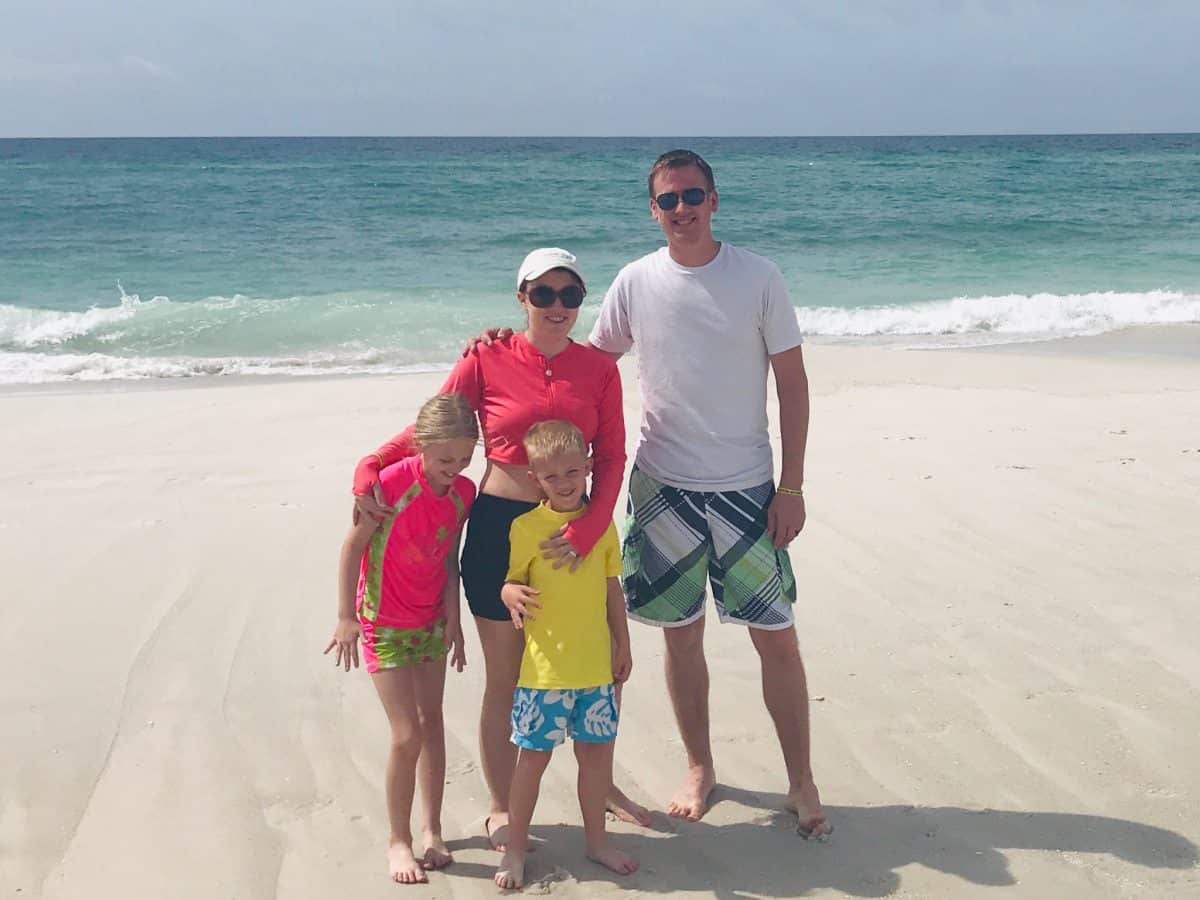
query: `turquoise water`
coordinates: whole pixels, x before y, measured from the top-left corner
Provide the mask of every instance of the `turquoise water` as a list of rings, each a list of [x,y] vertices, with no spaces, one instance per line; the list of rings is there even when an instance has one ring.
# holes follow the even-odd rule
[[[721,198],[717,236],[773,257],[785,273],[802,326],[813,338],[932,344],[982,343],[1100,332],[1129,324],[1200,321],[1200,135],[915,138],[521,139],[235,139],[0,140],[0,383],[231,373],[382,372],[447,364],[465,336],[488,324],[516,324],[515,267],[528,248],[561,245],[581,256],[592,291],[577,333],[584,334],[605,288],[621,265],[663,243],[647,209],[645,173],[657,153],[681,144],[700,151],[714,166]]]

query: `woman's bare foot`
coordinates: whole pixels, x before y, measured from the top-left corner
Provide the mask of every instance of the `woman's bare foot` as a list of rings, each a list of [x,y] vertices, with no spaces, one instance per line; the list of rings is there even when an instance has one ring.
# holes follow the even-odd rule
[[[389,870],[393,881],[404,884],[424,883],[428,881],[425,871],[415,857],[410,844],[394,839],[389,843],[388,858]]]
[[[524,872],[526,859],[525,854],[509,850],[505,852],[494,876],[494,881],[499,888],[507,890],[519,889],[523,886],[525,876]]]
[[[453,862],[453,858],[440,833],[426,832],[424,839],[424,852],[420,861],[423,868],[427,870],[435,870],[444,868]]]
[[[649,827],[653,821],[650,811],[643,806],[630,799],[621,789],[613,785],[608,794],[606,801],[606,810],[614,815],[618,819],[627,823]]]
[[[492,848],[497,851],[502,853],[507,850],[508,818],[508,813],[492,813],[485,818],[484,825],[485,833]]]
[[[798,817],[797,832],[807,839],[826,840],[833,831],[832,825],[828,823],[821,806],[818,790],[814,782],[810,779],[791,789],[785,801],[785,808],[795,813]]]
[[[608,842],[596,849],[589,849],[587,853],[589,858],[616,873],[624,875],[633,873],[638,869],[639,863],[634,857],[618,849]]]
[[[701,766],[692,766],[685,781],[667,806],[669,816],[698,821],[707,811],[709,797],[716,785],[715,772],[712,768]]]

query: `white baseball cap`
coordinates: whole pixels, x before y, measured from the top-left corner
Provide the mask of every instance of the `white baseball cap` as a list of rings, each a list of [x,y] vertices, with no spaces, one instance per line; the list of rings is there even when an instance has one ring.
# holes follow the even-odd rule
[[[524,282],[535,279],[553,269],[560,268],[565,269],[575,274],[586,287],[585,280],[578,264],[576,256],[568,251],[557,247],[535,249],[528,254],[521,264],[518,271],[517,285],[518,291]]]

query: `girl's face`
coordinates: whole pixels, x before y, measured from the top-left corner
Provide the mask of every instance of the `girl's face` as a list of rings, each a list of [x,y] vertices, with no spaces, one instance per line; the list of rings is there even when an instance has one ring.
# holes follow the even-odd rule
[[[467,438],[459,438],[453,440],[429,444],[420,450],[425,477],[434,492],[440,495],[447,492],[458,475],[470,464],[476,444],[475,440]]]
[[[543,286],[557,292],[568,286],[578,288],[578,282],[572,274],[560,269],[555,269],[527,282],[524,291],[518,293],[518,297],[528,317],[528,330],[533,341],[566,338],[578,318],[579,307],[567,308],[563,306],[561,298],[556,298],[548,307],[536,307],[530,299],[530,293],[535,287]]]

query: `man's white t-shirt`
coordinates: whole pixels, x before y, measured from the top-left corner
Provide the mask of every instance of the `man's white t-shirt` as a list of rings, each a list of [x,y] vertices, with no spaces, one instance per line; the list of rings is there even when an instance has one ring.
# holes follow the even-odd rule
[[[636,349],[643,413],[636,465],[652,477],[675,488],[699,491],[742,490],[774,479],[766,409],[769,356],[800,346],[803,337],[779,268],[766,258],[723,242],[715,259],[701,267],[685,267],[672,260],[666,247],[624,266],[610,287],[588,341],[601,350],[621,353]]]

